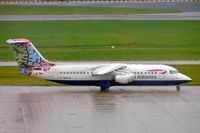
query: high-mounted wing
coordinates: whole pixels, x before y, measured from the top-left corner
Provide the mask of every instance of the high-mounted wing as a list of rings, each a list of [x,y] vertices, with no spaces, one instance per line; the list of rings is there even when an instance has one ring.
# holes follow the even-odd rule
[[[103,75],[111,72],[119,69],[123,67],[126,67],[122,64],[108,64],[110,65],[105,65],[100,67],[96,69],[91,73],[94,75]]]

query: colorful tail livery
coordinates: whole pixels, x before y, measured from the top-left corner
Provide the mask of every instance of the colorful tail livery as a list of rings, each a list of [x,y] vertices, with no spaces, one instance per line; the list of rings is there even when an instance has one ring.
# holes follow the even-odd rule
[[[31,75],[33,70],[31,69],[34,67],[41,67],[43,71],[48,71],[46,70],[51,69],[49,68],[55,64],[48,61],[43,57],[29,40],[25,39],[10,39],[6,42],[9,43],[11,47],[19,67],[20,71],[20,73],[27,75]]]

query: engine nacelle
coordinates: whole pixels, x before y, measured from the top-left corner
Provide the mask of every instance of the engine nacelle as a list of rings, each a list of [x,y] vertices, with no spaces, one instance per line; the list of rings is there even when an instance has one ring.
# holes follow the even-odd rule
[[[115,78],[115,82],[122,84],[127,84],[133,81],[134,77],[134,75],[132,74],[125,74],[121,75],[116,75]]]

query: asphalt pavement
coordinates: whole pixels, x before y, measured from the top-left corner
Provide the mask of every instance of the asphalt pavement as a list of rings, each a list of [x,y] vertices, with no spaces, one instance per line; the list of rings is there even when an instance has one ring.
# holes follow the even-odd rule
[[[65,2],[57,3],[50,2],[46,3],[44,2],[42,3],[25,3],[15,4],[18,5],[22,5],[49,6],[54,6],[52,5],[61,6],[76,6],[76,7],[80,6],[103,7],[124,8],[145,9],[166,9],[182,11],[184,13],[176,13],[156,14],[147,14],[127,15],[1,15],[0,17],[0,21],[12,21],[43,20],[200,20],[200,2],[139,2],[88,2],[68,2],[70,3]]]
[[[109,91],[100,92],[98,87],[56,86],[0,86],[0,133],[199,133],[200,131],[200,86],[183,86],[181,91],[177,92],[174,86],[166,87],[167,86],[149,87],[111,87]]]
[[[186,13],[174,13],[156,14],[146,14],[128,15],[0,15],[0,21],[21,21],[46,20],[200,20],[200,12],[188,12]]]
[[[84,6],[89,7],[87,6],[95,7],[93,6],[100,7],[105,7],[122,8],[126,8],[143,9],[157,9],[172,10],[176,10],[184,12],[200,12],[200,2],[130,2],[124,1],[116,2],[118,1],[112,2],[114,1],[108,2],[109,1],[102,2],[104,1],[98,2],[93,2],[88,1],[84,2],[63,2],[57,3],[53,2],[49,2],[27,3],[16,3],[15,5],[25,5],[46,6],[44,5],[49,6]],[[11,4],[13,5],[15,4]]]

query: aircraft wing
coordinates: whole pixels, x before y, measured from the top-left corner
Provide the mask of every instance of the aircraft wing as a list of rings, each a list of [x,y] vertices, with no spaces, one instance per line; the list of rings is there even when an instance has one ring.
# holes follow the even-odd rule
[[[105,65],[100,67],[96,69],[91,73],[94,75],[104,75],[111,72],[119,69],[125,66],[122,64],[108,64],[110,65]]]

